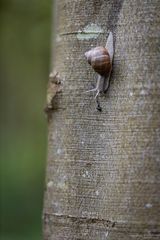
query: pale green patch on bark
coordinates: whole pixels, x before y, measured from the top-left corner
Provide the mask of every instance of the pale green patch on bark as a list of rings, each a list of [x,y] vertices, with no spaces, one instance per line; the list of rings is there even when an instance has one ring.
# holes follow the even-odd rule
[[[103,29],[99,26],[96,24],[90,23],[92,24],[87,25],[83,30],[84,31],[79,31],[77,35],[77,38],[80,40],[87,40],[99,38],[97,37],[102,33],[104,33]]]

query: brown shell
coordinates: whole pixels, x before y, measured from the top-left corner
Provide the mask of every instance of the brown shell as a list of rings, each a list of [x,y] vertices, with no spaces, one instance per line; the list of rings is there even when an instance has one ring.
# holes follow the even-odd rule
[[[109,54],[106,48],[102,47],[96,47],[85,53],[86,59],[87,57],[88,62],[93,68],[97,73],[103,76],[103,75],[107,75],[110,71],[111,67],[111,63]]]

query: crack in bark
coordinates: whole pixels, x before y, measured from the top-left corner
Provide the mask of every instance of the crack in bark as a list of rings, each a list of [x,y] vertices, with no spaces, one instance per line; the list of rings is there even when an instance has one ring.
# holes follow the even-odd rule
[[[52,216],[58,218],[68,219],[72,221],[73,222],[78,222],[80,224],[93,224],[97,223],[96,224],[100,223],[107,224],[107,227],[113,227],[111,228],[115,227],[116,222],[109,220],[97,218],[92,218],[82,217],[69,215],[57,214],[53,213],[49,213],[45,212],[43,215],[44,219],[47,216]]]
[[[103,32],[93,31],[85,32],[87,31],[74,31],[72,32],[67,32],[57,34],[60,36],[70,35],[83,34],[87,34],[85,35],[90,34],[105,34]]]

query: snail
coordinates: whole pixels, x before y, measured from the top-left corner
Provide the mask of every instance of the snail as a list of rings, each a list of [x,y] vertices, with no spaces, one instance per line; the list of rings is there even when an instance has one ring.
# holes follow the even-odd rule
[[[85,53],[85,57],[86,57],[88,62],[92,67],[97,74],[98,74],[97,83],[96,87],[95,88],[88,91],[86,92],[96,91],[96,95],[95,97],[97,104],[97,108],[100,112],[102,110],[99,103],[98,98],[98,97],[100,93],[104,93],[108,90],[110,81],[110,77],[112,69],[112,64],[114,51],[113,44],[113,36],[112,32],[110,32],[107,41],[106,46],[104,47],[98,46],[100,47],[96,47],[90,50]]]

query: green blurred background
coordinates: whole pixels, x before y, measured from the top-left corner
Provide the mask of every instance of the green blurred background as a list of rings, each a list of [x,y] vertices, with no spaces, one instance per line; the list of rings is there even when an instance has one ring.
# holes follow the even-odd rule
[[[43,199],[47,137],[47,123],[43,111],[45,101],[46,87],[48,79],[50,60],[51,34],[52,14],[52,0],[0,0],[0,74],[0,109],[1,114],[0,135],[0,240],[37,240],[42,239],[41,222],[41,218]]]

